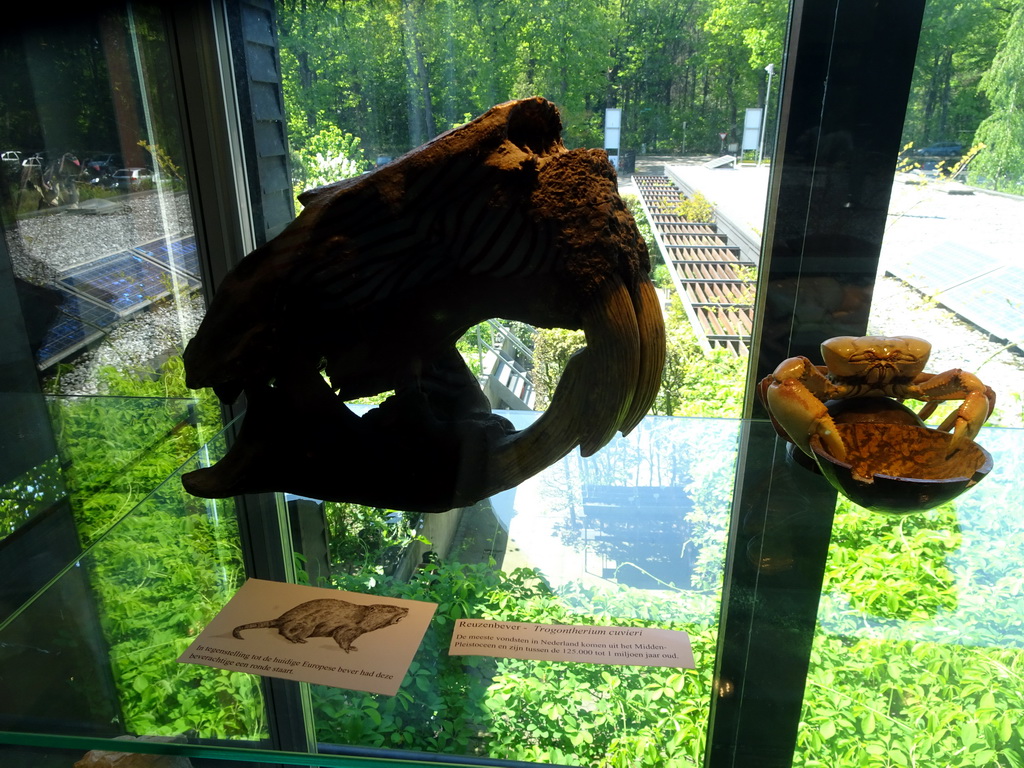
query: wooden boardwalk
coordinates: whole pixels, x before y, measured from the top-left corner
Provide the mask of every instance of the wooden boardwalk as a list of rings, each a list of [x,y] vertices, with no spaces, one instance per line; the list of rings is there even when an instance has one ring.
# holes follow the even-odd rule
[[[746,355],[749,348],[753,319],[753,302],[755,287],[755,267],[740,261],[739,248],[729,245],[727,238],[718,232],[714,224],[689,222],[672,212],[683,199],[683,192],[666,176],[635,175],[634,180],[638,189],[642,206],[650,222],[657,245],[670,269],[673,283],[704,349],[725,348],[738,355]]]

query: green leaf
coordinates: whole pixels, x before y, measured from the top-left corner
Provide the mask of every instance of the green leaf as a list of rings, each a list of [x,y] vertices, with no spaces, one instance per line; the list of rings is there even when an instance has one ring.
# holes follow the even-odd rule
[[[960,734],[961,740],[964,746],[967,747],[976,742],[978,737],[977,724],[972,720],[967,720],[960,726]]]
[[[875,730],[876,724],[874,715],[872,712],[868,712],[861,720],[861,729],[864,734],[872,734]]]

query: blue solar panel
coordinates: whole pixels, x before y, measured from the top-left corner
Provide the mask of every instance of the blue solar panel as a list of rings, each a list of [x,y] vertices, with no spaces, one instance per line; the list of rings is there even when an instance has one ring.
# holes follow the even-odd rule
[[[72,289],[111,307],[123,315],[130,313],[168,294],[171,276],[168,270],[136,253],[126,251],[111,255],[70,270],[59,280],[59,284]]]
[[[42,345],[36,355],[37,364],[43,368],[102,335],[108,328],[118,320],[118,314],[93,302],[86,298],[58,289],[61,296],[61,302],[58,308],[60,313],[54,323],[48,330]]]
[[[948,290],[965,282],[982,277],[1001,267],[1000,262],[994,259],[991,254],[982,253],[960,244],[951,242],[945,242],[911,255],[899,263],[893,265],[889,270],[893,274],[929,296]]]
[[[200,272],[197,243],[194,234],[174,241],[160,239],[135,247],[135,250],[147,257],[156,261],[163,265],[195,278],[195,285],[199,282]]]
[[[999,268],[982,277],[954,287],[938,295],[937,300],[952,311],[996,337],[1008,342],[1019,343],[1024,339],[1024,268],[1017,266]]]
[[[982,330],[1008,342],[1018,342],[1024,338],[1024,268],[1017,266],[1007,266],[993,256],[954,242],[945,242],[913,255],[889,268],[889,272]]]

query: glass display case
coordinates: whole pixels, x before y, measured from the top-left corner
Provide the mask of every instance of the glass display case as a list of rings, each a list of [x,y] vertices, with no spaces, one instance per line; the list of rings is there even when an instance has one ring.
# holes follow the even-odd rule
[[[173,3],[104,3],[49,20],[29,9],[10,11],[0,32],[0,142],[0,674],[0,763],[6,766],[366,765],[798,766],[1024,767],[1024,598],[1022,301],[1016,252],[1024,210],[1014,151],[1024,138],[1006,129],[1023,17],[1002,7],[935,1],[808,0],[740,7],[732,3],[511,3],[299,4],[261,0],[195,0]],[[244,417],[245,401],[224,405],[185,386],[181,354],[226,273],[293,219],[296,192],[336,167],[365,172],[501,100],[538,93],[559,103],[569,146],[600,146],[604,108],[620,109],[622,147],[606,146],[653,253],[668,318],[686,320],[669,334],[672,384],[636,429],[585,460],[574,453],[518,486],[468,507],[424,516],[271,492],[207,500],[185,493],[180,477],[224,457]],[[847,501],[780,438],[755,390],[783,359],[804,355],[817,364],[823,339],[870,334],[923,336],[934,344],[932,370],[970,369],[997,390],[997,409],[976,440],[993,456],[992,472],[956,500],[924,513],[884,516]],[[396,695],[388,696],[177,661],[249,578],[437,605]],[[685,632],[693,651],[694,669],[449,654],[449,641],[459,619]],[[493,407],[520,429],[536,420],[534,393],[522,387],[530,348],[514,331],[481,330],[471,353]],[[715,221],[672,232],[657,222],[705,207]],[[316,154],[327,139],[339,143],[344,164]]]

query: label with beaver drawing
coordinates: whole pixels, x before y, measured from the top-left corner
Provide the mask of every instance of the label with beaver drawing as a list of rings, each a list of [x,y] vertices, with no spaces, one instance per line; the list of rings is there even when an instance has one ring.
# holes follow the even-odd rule
[[[250,579],[244,584],[177,661],[386,695],[396,695],[436,609],[436,604],[256,579]]]
[[[564,625],[470,619],[461,619],[456,622],[449,650],[450,655],[477,655],[516,659],[582,662],[617,665],[696,668],[688,634],[684,631],[658,628],[626,626]]]

